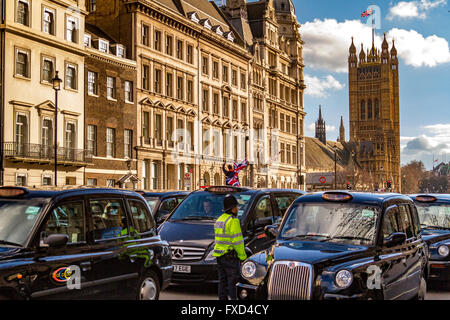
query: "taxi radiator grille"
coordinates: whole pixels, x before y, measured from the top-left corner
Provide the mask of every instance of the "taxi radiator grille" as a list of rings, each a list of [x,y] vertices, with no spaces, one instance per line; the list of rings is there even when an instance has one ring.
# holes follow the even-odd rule
[[[175,246],[171,246],[171,250],[172,258],[173,261],[196,261],[201,260],[205,253],[205,248],[191,247]]]
[[[313,273],[313,270],[311,265],[299,262],[289,261],[279,261],[274,263],[268,285],[268,296],[269,300],[309,300],[311,297]]]

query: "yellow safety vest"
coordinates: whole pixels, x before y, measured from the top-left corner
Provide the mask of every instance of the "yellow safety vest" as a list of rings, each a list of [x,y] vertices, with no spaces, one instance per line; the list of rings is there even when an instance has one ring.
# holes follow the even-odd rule
[[[217,219],[214,226],[215,238],[215,244],[213,254],[214,257],[219,257],[223,255],[232,250],[235,250],[239,259],[244,261],[247,257],[245,251],[244,242],[239,219],[228,213],[224,213]]]

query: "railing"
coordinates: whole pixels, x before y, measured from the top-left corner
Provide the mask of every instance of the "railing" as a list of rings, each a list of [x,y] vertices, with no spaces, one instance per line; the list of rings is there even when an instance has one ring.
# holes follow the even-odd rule
[[[4,142],[4,156],[10,158],[36,160],[45,160],[50,161],[54,160],[54,155],[55,151],[54,146],[48,145],[26,143],[8,142]],[[57,162],[64,162],[87,163],[92,163],[92,152],[84,149],[77,149],[61,147],[57,147]]]

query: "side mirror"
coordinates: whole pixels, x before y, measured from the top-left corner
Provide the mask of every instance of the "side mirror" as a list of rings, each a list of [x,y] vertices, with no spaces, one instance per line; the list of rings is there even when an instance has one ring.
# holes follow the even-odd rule
[[[407,237],[405,233],[399,232],[395,232],[397,233],[393,233],[388,237],[384,239],[384,245],[387,247],[392,247],[403,244],[406,241]]]
[[[278,229],[278,225],[267,225],[264,229],[265,234],[270,238],[275,238],[277,237],[279,233]]]
[[[61,247],[67,244],[67,243],[69,239],[68,235],[64,234],[53,234],[46,237],[41,240],[41,247]]]

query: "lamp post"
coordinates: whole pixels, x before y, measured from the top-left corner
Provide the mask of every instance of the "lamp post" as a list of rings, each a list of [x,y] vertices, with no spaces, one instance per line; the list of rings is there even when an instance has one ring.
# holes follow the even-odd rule
[[[58,71],[55,71],[55,76],[52,80],[52,84],[53,88],[55,91],[55,104],[54,113],[55,117],[54,134],[54,182],[55,188],[57,185],[57,153],[58,149],[57,138],[57,127],[58,119],[57,121],[58,111],[58,91],[60,90],[62,81],[58,76]]]
[[[338,149],[335,145],[334,150],[334,189],[337,190],[337,149]]]

